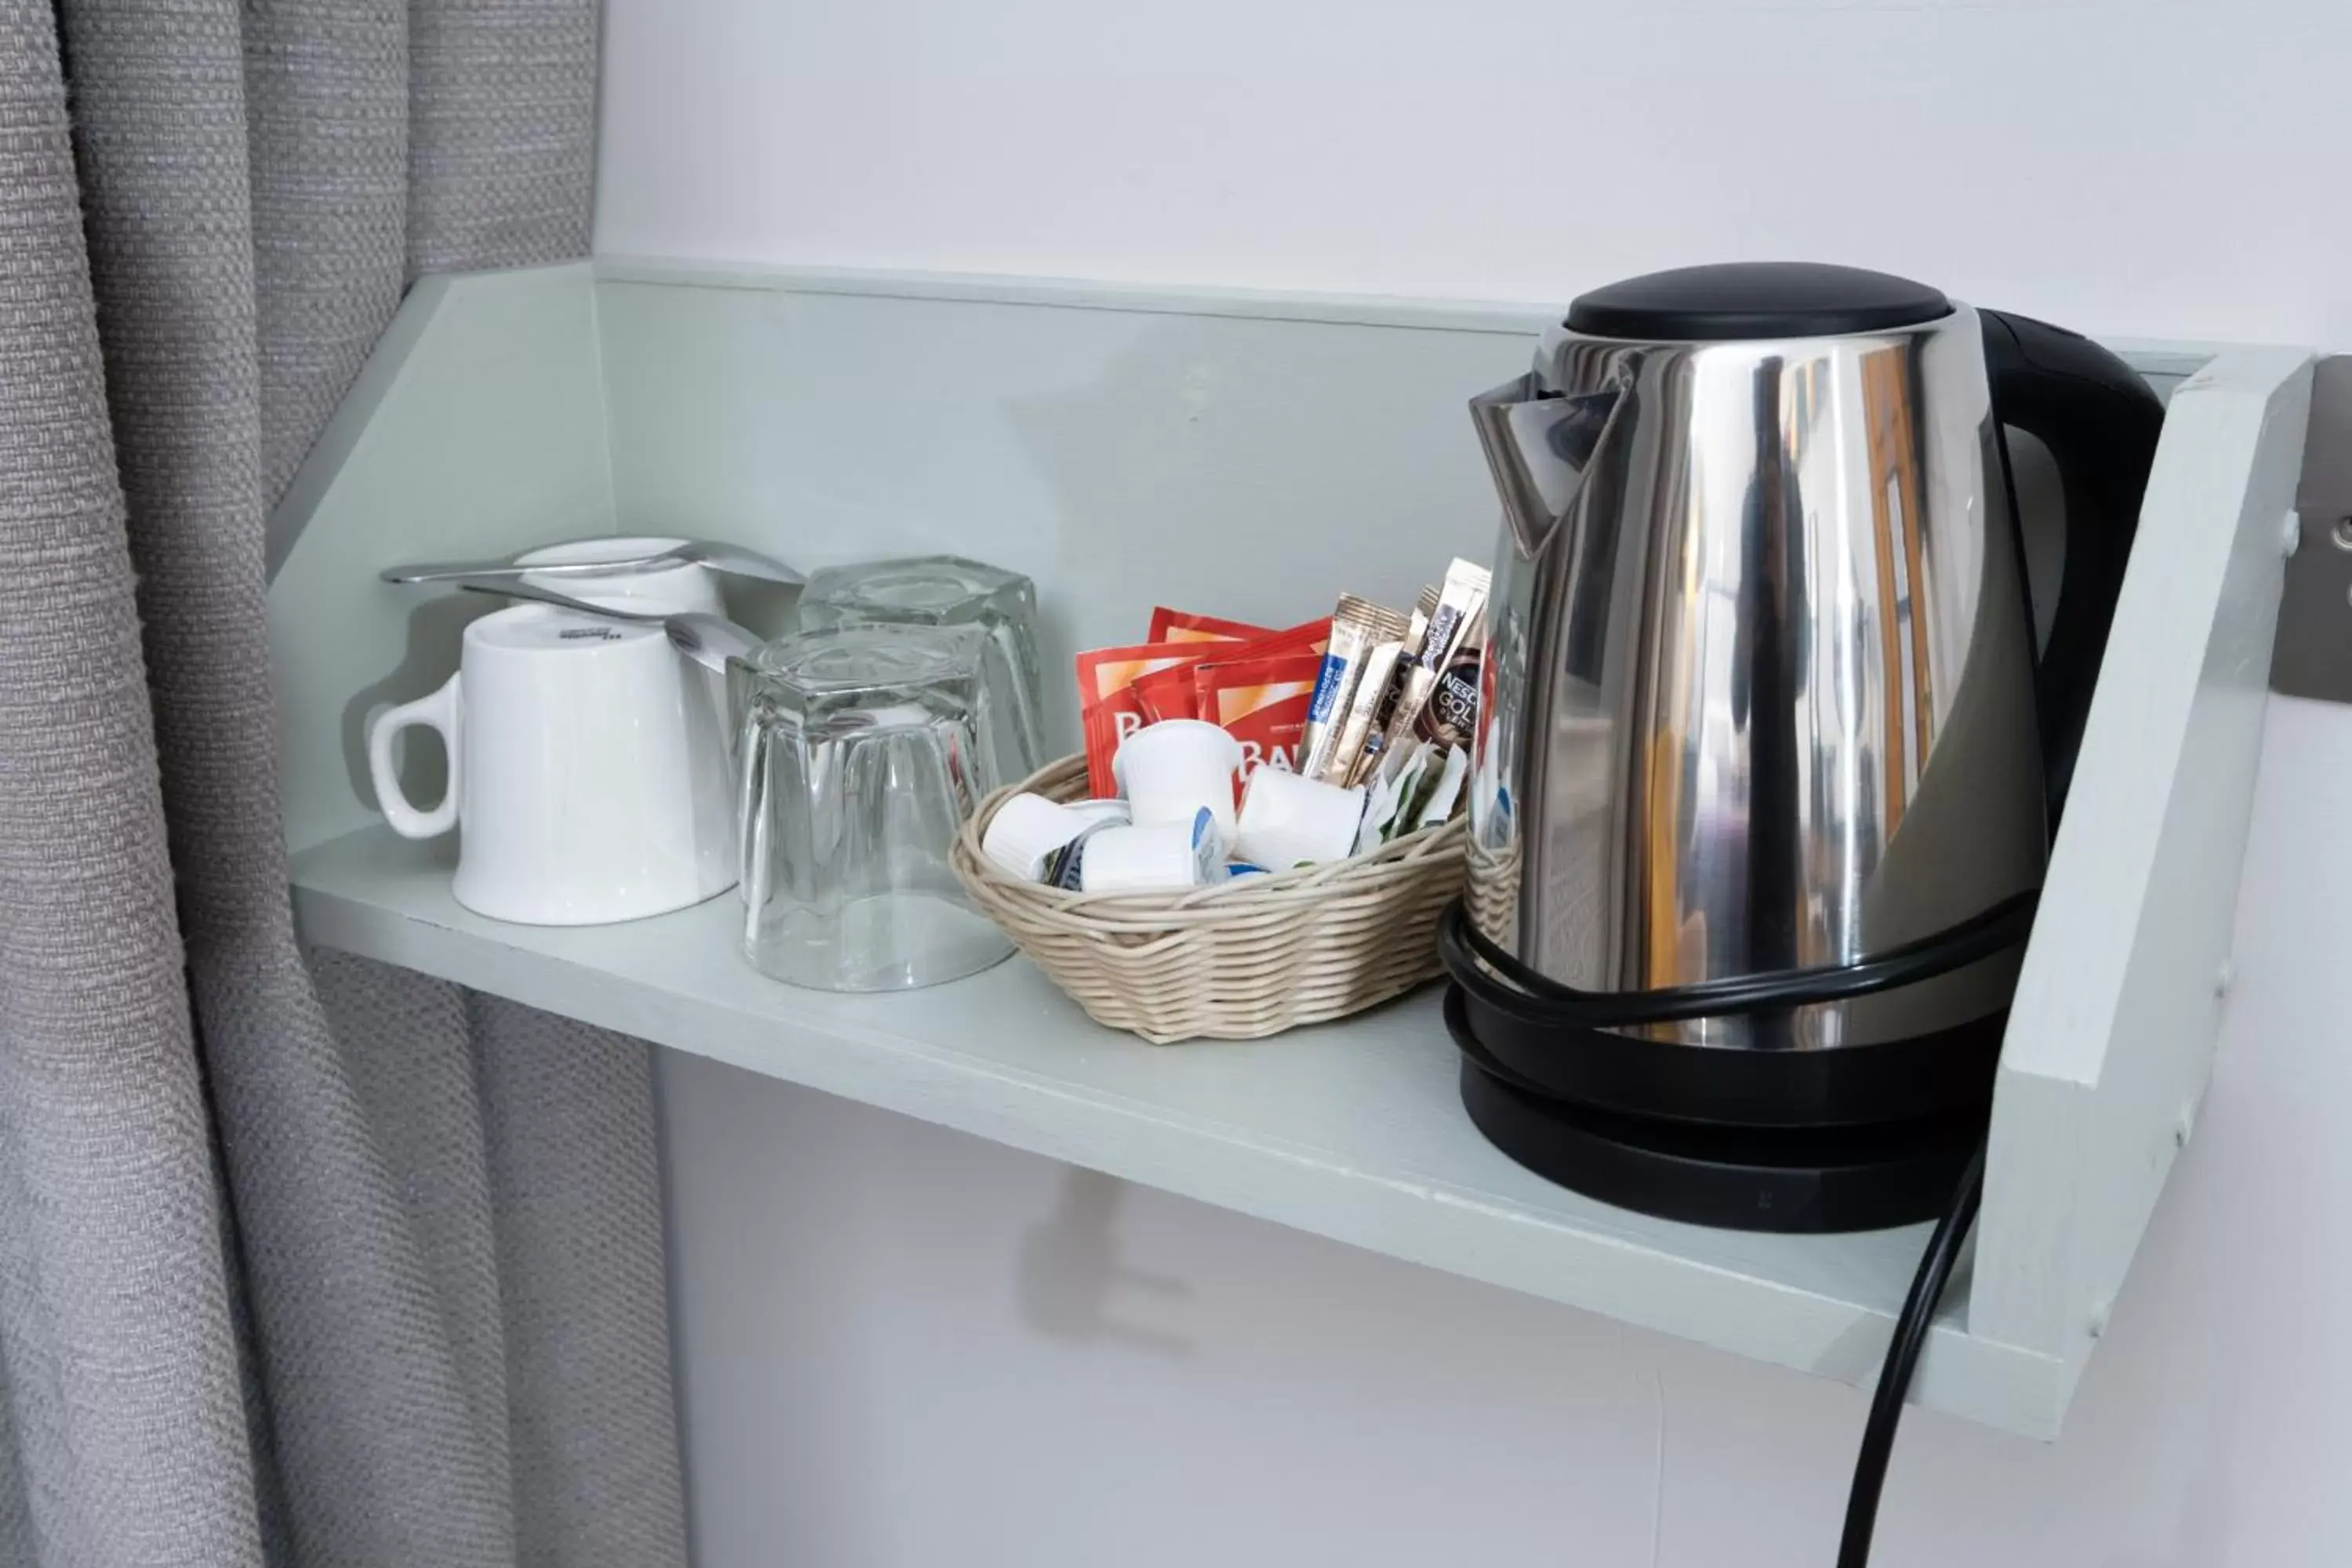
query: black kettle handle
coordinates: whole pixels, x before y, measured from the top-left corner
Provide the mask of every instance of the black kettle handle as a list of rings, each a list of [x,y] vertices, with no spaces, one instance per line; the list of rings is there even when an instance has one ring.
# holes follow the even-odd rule
[[[2063,577],[2050,636],[2037,667],[2037,704],[2053,830],[2071,777],[2164,418],[2163,405],[2142,378],[2113,353],[2078,334],[2027,317],[1979,310],[1995,419],[2034,435],[2050,449],[2062,476],[2065,510]]]

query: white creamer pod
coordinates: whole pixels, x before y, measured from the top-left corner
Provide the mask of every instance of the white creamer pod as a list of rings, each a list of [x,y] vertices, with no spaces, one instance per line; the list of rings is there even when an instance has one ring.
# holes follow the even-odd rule
[[[1302,862],[1318,863],[1346,858],[1354,849],[1366,808],[1368,791],[1362,786],[1344,787],[1264,765],[1252,773],[1244,788],[1234,841],[1236,858],[1275,869],[1286,869]]]
[[[1221,832],[1230,837],[1234,828],[1234,778],[1244,759],[1239,742],[1222,727],[1202,721],[1179,719],[1150,724],[1128,736],[1114,755],[1113,772],[1129,804],[1134,826],[1189,825],[1197,810],[1208,809]]]
[[[1090,823],[1088,816],[1033,792],[1013,795],[1000,805],[982,835],[982,848],[984,856],[1009,875],[1034,883],[1045,879],[1047,863],[1055,852],[1085,832]]]
[[[1045,876],[1050,885],[1066,891],[1081,891],[1081,874],[1086,846],[1091,838],[1104,831],[1128,826],[1125,816],[1115,818],[1105,817],[1092,822],[1076,837],[1055,853],[1047,864]]]
[[[1192,823],[1102,827],[1087,836],[1080,868],[1080,889],[1087,893],[1175,891],[1203,885],[1223,877],[1223,839],[1208,809],[1199,808]]]
[[[1243,863],[1254,865],[1267,872],[1279,873],[1343,857],[1331,857],[1307,841],[1284,830],[1264,830],[1252,837],[1246,853],[1237,847],[1234,853]]]
[[[1128,801],[1114,798],[1103,799],[1090,798],[1065,803],[1066,809],[1086,817],[1090,824],[1100,823],[1128,824],[1132,819]]]

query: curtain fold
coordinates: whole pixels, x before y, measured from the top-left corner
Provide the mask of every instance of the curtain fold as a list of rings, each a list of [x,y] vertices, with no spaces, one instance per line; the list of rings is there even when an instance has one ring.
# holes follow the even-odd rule
[[[0,1478],[0,1561],[47,1567],[172,1562],[245,1564],[258,1554],[257,1517],[201,1086],[195,1066],[128,544],[83,242],[81,208],[52,12],[37,0],[0,0],[0,552],[17,566],[0,575],[0,1352],[16,1462]]]
[[[597,10],[580,0],[503,0],[493,5],[460,0],[415,0],[412,12],[407,258],[410,275],[551,262],[587,254],[593,198],[594,110],[598,65]]]
[[[264,492],[273,501],[283,490],[398,306],[407,275],[409,60],[407,0],[249,0],[243,7]]]
[[[646,1047],[351,958],[299,952],[286,896],[267,645],[262,519],[390,318],[413,265],[462,268],[584,253],[593,156],[596,18],[593,0],[0,0],[0,1556],[10,1564],[672,1564],[685,1562]]]

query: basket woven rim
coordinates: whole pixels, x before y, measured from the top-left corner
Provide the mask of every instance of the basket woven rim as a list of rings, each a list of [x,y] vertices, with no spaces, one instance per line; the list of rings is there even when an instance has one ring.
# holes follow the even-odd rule
[[[1014,795],[1026,792],[1061,800],[1083,797],[1085,756],[1076,753],[1050,763],[1019,782],[989,794],[960,830],[950,853],[961,875],[985,887],[991,895],[1024,906],[1024,916],[1083,917],[1087,930],[1166,930],[1174,917],[1192,916],[1194,921],[1261,915],[1300,901],[1324,901],[1339,891],[1363,894],[1383,884],[1417,879],[1428,860],[1460,853],[1468,830],[1463,818],[1414,831],[1363,854],[1336,861],[1238,878],[1178,893],[1084,893],[1024,880],[1003,870],[981,851],[982,837],[997,810]]]

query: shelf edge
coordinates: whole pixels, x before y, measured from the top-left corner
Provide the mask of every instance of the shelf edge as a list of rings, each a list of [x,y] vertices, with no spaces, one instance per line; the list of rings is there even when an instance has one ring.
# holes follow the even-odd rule
[[[1147,1106],[1087,1099],[1049,1081],[1016,1082],[974,1065],[959,1085],[945,1081],[960,1069],[935,1063],[898,1082],[879,1081],[870,1067],[875,1043],[817,1027],[780,1041],[772,1020],[740,1016],[721,1005],[685,1006],[627,980],[299,883],[294,900],[299,931],[307,942],[397,965],[687,1052],[1204,1203],[1752,1359],[1860,1386],[1874,1379],[1892,1315],[1759,1279],[1740,1279],[1740,1310],[1724,1312],[1719,1292],[1691,1289],[1700,1275],[1721,1280],[1726,1271],[1595,1232],[1551,1228],[1538,1249],[1512,1244],[1529,1221],[1464,1195],[1423,1189],[1416,1199],[1454,1205],[1461,1224],[1443,1229],[1397,1223],[1391,1184],[1257,1141],[1223,1140],[1231,1158],[1202,1162],[1197,1151],[1215,1131],[1152,1116]],[[1913,1390],[1916,1404],[2044,1441],[2057,1436],[2070,1370],[2051,1358],[1968,1334],[1954,1311],[1936,1331]],[[1087,1115],[1056,1118],[1047,1101],[1084,1099]],[[747,1030],[761,1032],[761,1049],[748,1048]]]

